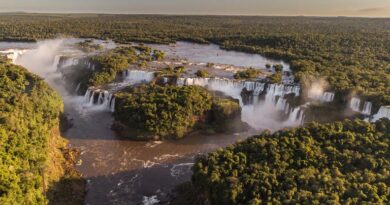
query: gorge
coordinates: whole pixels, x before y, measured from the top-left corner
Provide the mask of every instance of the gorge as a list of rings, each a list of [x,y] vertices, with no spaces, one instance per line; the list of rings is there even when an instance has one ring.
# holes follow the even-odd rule
[[[180,42],[176,46],[168,45],[151,45],[155,49],[166,51],[166,61],[152,61],[145,68],[127,69],[115,76],[116,81],[103,85],[86,87],[84,93],[80,82],[67,82],[63,75],[69,67],[78,66],[93,72],[98,69],[96,65],[86,60],[91,56],[110,50],[120,46],[110,41],[93,40],[104,48],[103,50],[86,53],[73,46],[84,39],[58,39],[32,43],[14,44],[0,43],[1,52],[7,55],[13,63],[24,67],[41,77],[62,96],[67,117],[73,126],[62,135],[70,140],[70,145],[81,150],[78,169],[88,182],[86,204],[125,204],[128,200],[138,203],[150,204],[167,201],[174,186],[189,179],[194,159],[198,154],[203,154],[225,146],[265,129],[275,131],[290,127],[297,127],[305,123],[305,110],[312,105],[333,105],[341,100],[345,110],[353,110],[353,118],[360,114],[369,120],[375,121],[382,117],[390,118],[389,108],[384,105],[373,106],[371,102],[358,100],[357,96],[349,98],[319,87],[313,86],[306,88],[294,81],[294,76],[287,63],[268,59],[261,56],[236,52],[225,51],[214,45],[202,45]],[[155,72],[169,65],[186,67],[187,72],[178,77],[163,77],[163,84],[171,84],[179,86],[198,85],[215,92],[219,92],[238,100],[241,107],[241,120],[249,124],[252,129],[241,133],[208,135],[196,134],[177,141],[131,141],[115,134],[111,129],[113,119],[110,113],[116,110],[115,94],[126,87],[149,83],[156,80]],[[283,64],[283,81],[277,84],[267,82],[266,74],[255,80],[234,80],[233,73],[251,66],[266,73],[275,73],[272,69],[267,71],[266,67],[268,63]],[[198,69],[210,69],[213,76],[209,78],[198,78],[194,74]]]

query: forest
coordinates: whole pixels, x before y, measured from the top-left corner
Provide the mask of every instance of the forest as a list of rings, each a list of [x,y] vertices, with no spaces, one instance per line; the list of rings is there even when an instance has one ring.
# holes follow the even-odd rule
[[[0,204],[54,204],[79,203],[83,199],[84,191],[84,182],[72,168],[72,160],[74,160],[74,152],[66,147],[67,143],[60,135],[59,124],[60,115],[63,110],[63,105],[60,96],[50,88],[43,80],[21,67],[13,65],[3,59],[0,59],[0,160]],[[67,194],[71,194],[73,198],[61,203],[63,199],[71,197]],[[73,189],[72,186],[78,184],[80,189]],[[70,190],[76,192],[65,192]],[[51,196],[57,196],[55,199]]]
[[[154,139],[147,136],[162,138],[175,138],[177,139],[185,137],[188,133],[198,130],[207,130],[210,132],[220,132],[227,131],[229,126],[229,122],[235,122],[238,126],[246,127],[242,122],[236,122],[241,113],[241,109],[237,101],[230,99],[215,96],[204,88],[196,86],[185,86],[181,87],[168,85],[166,86],[150,85],[144,85],[137,87],[132,87],[127,90],[116,94],[116,109],[114,113],[114,117],[117,123],[113,126],[120,130],[120,124],[142,133],[135,138],[139,140],[148,139]],[[134,136],[134,132],[130,135]]]
[[[120,43],[139,42],[168,43],[182,40],[203,43],[216,43],[224,48],[229,49],[261,54],[268,57],[286,60],[292,65],[298,80],[304,80],[305,76],[312,76],[326,79],[329,83],[331,89],[342,92],[353,92],[378,104],[390,104],[390,57],[390,22],[385,19],[352,18],[342,17],[332,18],[310,17],[263,17],[207,16],[170,16],[148,15],[119,15],[85,14],[64,15],[60,14],[1,14],[0,19],[0,40],[25,41],[33,41],[45,38],[54,38],[63,36],[88,37],[103,39],[112,39]],[[277,81],[279,76],[274,76]]]
[[[345,94],[353,94],[374,103],[374,107],[390,104],[390,23],[387,19],[301,17],[175,16],[143,15],[63,14],[0,14],[0,41],[36,41],[41,39],[65,37],[84,37],[102,39],[111,39],[118,43],[142,42],[147,43],[172,43],[178,41],[188,41],[207,44],[214,43],[226,49],[260,54],[270,58],[281,59],[291,64],[296,80],[303,83],[308,79],[324,79],[330,86],[325,89]],[[312,123],[293,129],[283,130],[273,133],[267,131],[246,140],[197,158],[193,170],[192,181],[178,187],[179,195],[171,204],[249,204],[253,205],[268,204],[390,204],[390,148],[390,120],[383,119],[373,124],[360,120],[335,122],[326,124]],[[69,179],[76,179],[82,188],[84,182],[76,172],[65,170],[70,167],[67,156],[66,142],[59,135],[60,116],[63,111],[62,99],[39,78],[20,67],[0,58],[0,204],[56,204],[53,198],[61,199],[62,194],[74,194],[69,187]],[[216,95],[196,86],[162,86],[151,84],[126,89],[116,94],[115,122],[113,128],[118,132],[135,131],[139,133],[136,140],[169,138],[180,139],[192,132],[201,130],[211,134],[226,130],[227,124],[242,112],[237,101]],[[142,46],[136,47],[121,47],[113,51],[91,57],[90,61],[97,65],[97,71],[82,73],[75,82],[83,81],[85,90],[90,86],[99,86],[112,82],[117,75],[132,64],[144,67],[148,61],[162,59],[165,53]],[[167,68],[156,73],[156,77],[177,77],[186,70],[182,67]],[[257,71],[249,69],[236,74],[237,79],[249,79],[259,75]],[[101,49],[84,41],[78,45],[83,50],[88,51]],[[270,82],[280,82],[282,72],[277,72],[269,78]],[[207,71],[199,71],[195,75],[205,77],[210,75]],[[74,196],[82,198],[83,191],[78,191]],[[322,111],[314,108],[313,114]]]
[[[390,151],[389,147],[390,139],[390,120],[384,119],[375,124],[371,124],[361,120],[336,122],[328,124],[311,123],[304,127],[288,130],[279,131],[273,134],[267,131],[246,140],[197,158],[193,170],[192,183],[180,185],[178,189],[181,194],[172,204],[249,204],[253,205],[268,204],[390,204],[390,184],[389,163]]]

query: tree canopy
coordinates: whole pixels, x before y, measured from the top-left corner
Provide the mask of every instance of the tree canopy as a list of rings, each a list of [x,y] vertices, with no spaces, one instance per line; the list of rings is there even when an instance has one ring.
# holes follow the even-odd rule
[[[168,137],[181,138],[193,130],[199,123],[206,122],[210,125],[217,125],[222,127],[224,122],[241,115],[241,109],[237,101],[230,99],[215,97],[208,91],[201,87],[195,86],[174,86],[142,85],[142,86],[130,88],[126,91],[116,94],[116,107],[114,115],[115,119],[128,127],[153,134],[163,138]],[[147,139],[147,135],[142,137]]]
[[[317,204],[362,204],[366,203],[381,204],[388,204],[390,195],[390,151],[389,147],[390,139],[390,120],[384,119],[375,124],[371,124],[361,120],[337,122],[326,124],[312,123],[300,128],[279,131],[273,134],[266,132],[243,141],[200,157],[196,161],[192,181],[195,187],[202,192],[209,204]]]

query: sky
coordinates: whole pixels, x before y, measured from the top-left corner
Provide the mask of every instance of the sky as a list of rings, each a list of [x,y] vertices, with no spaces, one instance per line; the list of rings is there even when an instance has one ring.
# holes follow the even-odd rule
[[[375,17],[390,17],[390,0],[0,0],[0,12],[17,12],[22,11],[26,12],[49,13],[103,13],[138,14],[197,14],[201,15],[205,14],[218,15],[262,15],[295,16],[301,15],[310,16],[352,16]]]

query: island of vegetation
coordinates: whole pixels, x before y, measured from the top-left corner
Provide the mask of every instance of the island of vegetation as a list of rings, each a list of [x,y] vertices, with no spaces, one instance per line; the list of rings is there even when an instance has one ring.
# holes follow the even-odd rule
[[[93,40],[89,39],[85,40],[76,44],[76,47],[84,52],[90,52],[102,50],[103,48],[101,44],[94,43]]]
[[[131,87],[126,90],[116,94],[116,108],[114,114],[115,120],[114,129],[124,135],[137,140],[172,138],[178,139],[183,137],[194,131],[201,130],[211,133],[228,131],[234,129],[245,129],[246,125],[240,121],[241,108],[236,100],[214,95],[200,86],[172,86],[170,85],[162,86],[150,84],[136,87]]]
[[[336,122],[328,124],[321,124],[313,123],[301,128],[279,131],[273,134],[266,132],[243,141],[200,157],[196,161],[193,170],[192,183],[186,183],[177,188],[181,195],[171,204],[249,204],[253,205],[268,204],[390,204],[390,157],[390,120],[384,119],[375,124],[371,124],[362,120]]]
[[[257,69],[251,68],[249,68],[243,71],[240,71],[234,74],[234,78],[237,79],[257,79],[261,73],[261,71]]]
[[[85,193],[85,183],[73,168],[77,151],[67,148],[67,142],[60,136],[59,117],[63,110],[63,105],[60,96],[38,77],[30,73],[22,67],[13,65],[3,58],[0,61],[0,204],[81,204]]]

